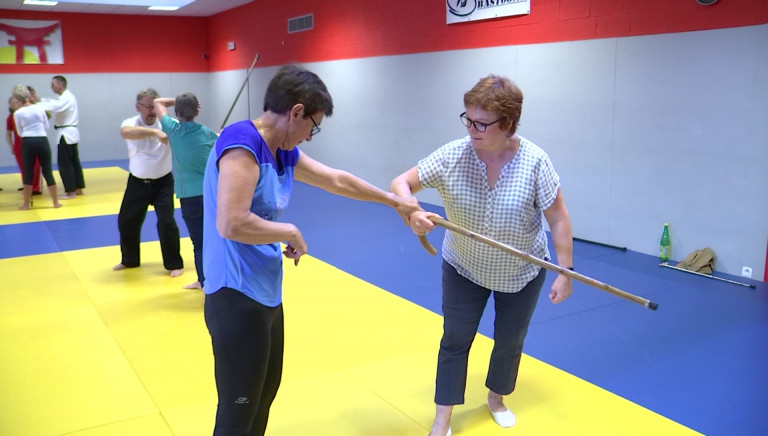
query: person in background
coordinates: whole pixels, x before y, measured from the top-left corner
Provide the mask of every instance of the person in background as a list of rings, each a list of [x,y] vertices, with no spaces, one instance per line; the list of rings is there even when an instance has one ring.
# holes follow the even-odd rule
[[[22,138],[21,149],[23,169],[23,203],[18,209],[23,210],[29,210],[31,205],[34,161],[38,159],[55,208],[62,207],[58,200],[55,178],[52,172],[52,158],[50,146],[46,132],[48,121],[45,113],[40,106],[31,104],[29,89],[23,85],[16,85],[12,92],[13,97],[22,104],[13,114],[15,127]]]
[[[28,85],[27,87],[29,91],[29,102],[32,104],[36,104],[40,102],[41,100],[37,95],[34,87]],[[51,118],[48,116],[47,114],[47,118]]]
[[[21,137],[16,129],[13,114],[23,104],[14,97],[12,95],[9,99],[9,114],[6,123],[6,139],[11,151],[15,158],[22,177],[22,186],[23,184],[23,167],[21,149]],[[32,196],[42,195],[42,183],[39,159],[35,158],[33,169]],[[23,191],[23,186],[17,190]]]
[[[183,92],[175,98],[159,98],[154,100],[155,111],[159,118],[162,129],[169,138],[172,154],[176,196],[180,199],[182,214],[193,244],[194,258],[197,275],[197,281],[183,287],[186,289],[203,289],[204,277],[202,260],[203,240],[203,180],[206,163],[212,147],[218,137],[217,133],[193,120],[199,115],[200,105],[195,93]],[[174,107],[178,121],[168,115],[168,107]]]
[[[40,103],[46,111],[52,114],[58,147],[57,161],[60,175],[66,192],[62,199],[73,199],[78,195],[82,195],[85,184],[83,171],[79,156],[78,145],[80,141],[80,134],[78,126],[79,114],[77,101],[73,93],[67,89],[67,81],[64,76],[58,75],[51,79],[51,89],[60,96],[55,99],[45,99]]]
[[[288,222],[278,222],[277,218],[288,205],[294,180],[349,198],[386,204],[405,217],[419,206],[413,196],[403,198],[382,190],[345,171],[331,168],[311,158],[296,147],[303,141],[310,141],[319,131],[324,117],[331,116],[333,109],[332,99],[323,81],[315,74],[299,66],[284,66],[279,69],[268,85],[264,100],[264,113],[257,118],[234,123],[223,130],[208,159],[204,180],[204,222],[205,320],[212,340],[218,401],[214,435],[264,435],[270,408],[281,382],[284,344],[284,323],[282,299],[282,255],[297,264],[309,248],[298,227]],[[281,257],[281,242],[286,242]]]
[[[464,95],[465,112],[459,116],[469,135],[446,144],[419,161],[417,165],[394,179],[390,188],[396,195],[409,196],[425,188],[437,189],[443,201],[448,220],[472,232],[482,234],[540,258],[550,259],[543,219],[549,223],[559,266],[572,269],[572,230],[559,179],[546,153],[532,142],[516,133],[522,110],[523,95],[518,86],[504,77],[489,74]],[[442,251],[442,305],[444,324],[438,357],[435,396],[436,412],[430,435],[437,436],[451,434],[450,422],[453,406],[464,403],[469,351],[489,296],[493,295],[495,305],[494,344],[486,380],[488,406],[494,420],[502,427],[512,427],[517,417],[504,405],[503,398],[515,389],[524,340],[544,282],[546,270],[470,238],[446,231]],[[572,282],[568,276],[557,275],[548,298],[553,303],[560,303],[572,294]],[[428,219],[435,213],[416,211],[408,221],[415,234],[424,235],[434,229],[434,223]]]
[[[34,179],[37,183],[33,183],[33,196],[40,195],[42,194],[42,177],[41,179],[42,172],[39,161],[36,157],[35,161],[34,168],[36,168]],[[29,88],[30,95],[29,100],[31,104],[36,104],[41,102],[41,98],[37,95],[34,87],[27,85],[28,90]],[[46,111],[46,117],[50,120],[51,114]]]
[[[149,207],[153,204],[157,217],[157,229],[164,266],[172,278],[183,274],[183,260],[180,254],[180,239],[179,230],[174,217],[173,189],[174,185],[172,170],[171,151],[168,145],[168,137],[162,130],[155,111],[154,100],[160,96],[154,89],[148,88],[138,92],[135,105],[139,115],[124,120],[121,126],[121,135],[126,141],[129,153],[129,174],[125,191],[118,217],[118,229],[120,234],[121,262],[112,268],[116,271],[140,266],[140,255],[141,229]]]

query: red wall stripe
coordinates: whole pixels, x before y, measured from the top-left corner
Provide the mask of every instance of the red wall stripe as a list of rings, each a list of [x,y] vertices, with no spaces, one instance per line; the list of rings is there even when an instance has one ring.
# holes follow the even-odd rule
[[[768,0],[722,0],[710,6],[701,6],[694,0],[532,0],[530,15],[447,25],[445,21],[445,3],[441,1],[386,0],[340,1],[293,0],[289,2],[258,1],[206,18],[186,17],[107,15],[2,11],[3,18],[50,20],[62,21],[65,65],[0,65],[1,73],[205,72],[247,68],[257,52],[261,55],[259,67],[296,62],[311,62],[501,46],[656,34],[765,24],[768,20]],[[287,19],[312,13],[316,24],[313,30],[291,34],[287,34]],[[226,44],[231,41],[236,42],[236,50],[229,51]]]
[[[761,0],[721,1],[707,7],[690,0],[532,0],[530,15],[448,25],[444,22],[446,5],[443,1],[371,0],[356,2],[318,2],[314,0],[293,0],[289,2],[256,2],[210,17],[209,38],[212,71],[246,68],[256,51],[261,54],[260,65],[276,65],[298,61],[307,62],[511,45],[644,35],[755,25],[768,23],[768,2]],[[315,27],[312,31],[287,34],[287,19],[310,13],[314,14]],[[241,54],[221,52],[227,41],[236,41]]]
[[[173,17],[102,14],[90,14],[27,12],[3,10],[1,17],[8,19],[61,21],[65,64],[32,65],[0,64],[0,73],[9,74],[45,73],[52,74],[127,72],[209,72],[208,61],[202,56],[207,47],[207,17]]]

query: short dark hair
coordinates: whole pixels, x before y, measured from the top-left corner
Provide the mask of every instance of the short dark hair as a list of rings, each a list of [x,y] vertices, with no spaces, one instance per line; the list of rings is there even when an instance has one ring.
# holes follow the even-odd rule
[[[195,94],[188,92],[182,92],[176,97],[174,105],[177,116],[184,121],[192,121],[199,113],[199,102]]]
[[[305,108],[304,112],[305,117],[322,111],[326,117],[331,117],[333,110],[333,101],[323,81],[314,73],[296,65],[288,65],[280,68],[268,85],[264,99],[264,110],[279,114],[285,114],[295,105],[301,103]]]
[[[60,75],[57,75],[53,77],[53,79],[58,81],[66,90],[67,87],[67,81],[65,77]]]

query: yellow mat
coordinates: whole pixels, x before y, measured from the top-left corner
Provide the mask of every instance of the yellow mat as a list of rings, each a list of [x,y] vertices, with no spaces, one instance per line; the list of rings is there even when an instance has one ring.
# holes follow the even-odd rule
[[[127,170],[117,167],[84,169],[84,176],[86,183],[85,194],[74,199],[61,201],[62,208],[54,208],[47,188],[43,182],[43,195],[33,197],[34,204],[30,210],[21,211],[17,209],[22,203],[22,193],[16,190],[20,185],[20,173],[0,174],[0,185],[4,190],[0,192],[0,225],[77,218],[105,215],[116,215],[119,211],[126,185],[128,174]],[[58,172],[54,171],[59,196],[63,195],[63,187]],[[175,206],[179,207],[178,199],[175,199]]]
[[[142,244],[143,267],[115,272],[110,269],[119,259],[119,246],[0,260],[6,283],[0,299],[0,434],[18,436],[172,435],[199,436],[211,434],[216,402],[211,346],[202,313],[203,294],[180,287],[196,278],[190,267],[180,278],[170,278],[162,267],[158,242]],[[267,435],[426,435],[432,422],[435,363],[441,331],[441,317],[306,255],[298,267],[286,263],[285,292],[286,346],[283,383],[274,404]],[[606,391],[525,355],[517,389],[506,401],[519,418],[513,429],[502,429],[495,424],[485,406],[484,377],[492,340],[478,335],[471,356],[466,405],[456,407],[452,427],[456,435],[615,435],[640,434],[687,435],[695,432]],[[191,242],[182,239],[182,253],[191,262]]]

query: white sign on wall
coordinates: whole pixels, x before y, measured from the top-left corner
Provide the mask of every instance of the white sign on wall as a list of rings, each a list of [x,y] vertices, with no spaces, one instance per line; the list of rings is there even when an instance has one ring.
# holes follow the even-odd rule
[[[446,20],[447,24],[470,21],[489,19],[507,16],[523,15],[530,14],[530,0],[446,0]]]
[[[61,26],[59,21],[44,21],[22,20],[0,19],[0,63],[5,64],[60,64],[64,63],[63,54]]]

